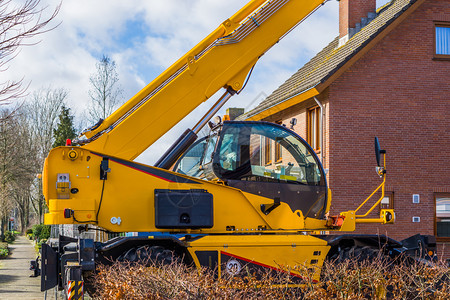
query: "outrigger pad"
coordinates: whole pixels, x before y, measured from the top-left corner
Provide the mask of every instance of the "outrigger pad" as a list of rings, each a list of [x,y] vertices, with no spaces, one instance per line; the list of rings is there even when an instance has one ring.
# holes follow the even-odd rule
[[[209,228],[213,227],[213,195],[205,190],[196,189],[188,190],[155,189],[155,224],[156,228]]]
[[[47,244],[43,243],[41,249],[41,262],[42,266],[41,271],[41,291],[45,291],[52,288],[56,286],[58,282],[58,269],[57,265],[58,260],[56,251],[55,251]]]

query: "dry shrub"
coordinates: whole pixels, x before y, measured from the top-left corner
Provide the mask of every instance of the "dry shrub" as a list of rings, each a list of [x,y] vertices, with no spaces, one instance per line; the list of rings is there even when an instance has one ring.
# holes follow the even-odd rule
[[[243,277],[225,277],[217,280],[213,271],[206,269],[199,271],[181,264],[161,265],[151,264],[146,266],[134,263],[115,263],[110,266],[100,266],[98,275],[94,278],[97,291],[95,298],[102,299],[448,299],[450,294],[450,269],[442,263],[428,265],[424,263],[408,265],[397,262],[387,261],[379,257],[373,260],[361,262],[351,260],[338,263],[326,262],[324,266],[320,282],[313,282],[311,269],[303,268],[303,280],[301,286],[291,287],[296,279],[287,274],[270,272],[262,274],[248,274]]]

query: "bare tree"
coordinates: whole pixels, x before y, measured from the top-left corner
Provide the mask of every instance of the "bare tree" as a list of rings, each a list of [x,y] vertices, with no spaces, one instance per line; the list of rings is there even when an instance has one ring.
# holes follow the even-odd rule
[[[3,185],[3,178],[0,178],[0,180],[2,184],[0,184],[0,241],[4,236],[4,232],[7,230],[8,218],[12,209],[14,207],[10,197],[9,192],[7,185]],[[2,176],[0,173],[0,177]]]
[[[40,170],[42,166],[37,164],[38,160],[38,150],[36,146],[29,126],[25,114],[19,113],[14,115],[15,123],[15,135],[16,139],[15,143],[17,148],[14,154],[16,169],[14,170],[13,179],[9,184],[9,188],[11,197],[17,210],[21,228],[20,228],[23,233],[29,224],[31,203],[33,183],[36,181],[36,174],[42,170]]]
[[[0,231],[1,238],[7,229],[8,219],[10,212],[13,207],[9,191],[9,184],[12,180],[13,176],[14,163],[15,141],[14,133],[13,131],[15,125],[11,124],[13,120],[9,111],[3,110],[0,114],[0,206],[1,204],[0,213],[1,224]]]
[[[19,214],[22,226],[26,226],[28,217],[29,207],[29,198],[24,191],[28,190],[33,180],[33,176],[36,172],[35,157],[34,152],[30,144],[31,137],[26,127],[23,123],[21,124],[17,115],[12,116],[8,110],[2,110],[0,117],[0,192],[2,208],[1,214],[2,234],[6,228],[10,211],[13,207],[19,208]]]
[[[50,87],[46,87],[34,92],[30,98],[24,106],[24,113],[29,124],[29,127],[38,151],[38,154],[41,164],[49,152],[52,148],[53,140],[53,132],[57,125],[58,117],[69,93],[64,88],[54,89]]]
[[[8,62],[14,58],[20,46],[27,45],[33,45],[33,43],[24,42],[35,36],[48,31],[54,28],[44,29],[55,17],[59,11],[60,5],[56,7],[52,14],[44,19],[43,15],[45,8],[40,8],[40,0],[30,0],[22,1],[22,5],[18,5],[15,1],[10,0],[0,1],[0,72],[6,71]],[[6,103],[15,98],[22,96],[27,87],[22,87],[22,80],[17,81],[7,81],[0,84],[0,103]]]
[[[34,164],[40,168],[42,167],[44,161],[52,147],[54,141],[53,132],[57,125],[58,117],[68,95],[67,91],[63,89],[42,88],[34,93],[29,100],[23,107],[23,112],[26,118],[32,139],[31,143],[36,150],[36,160]],[[45,204],[42,193],[42,185],[38,182],[34,182],[35,186],[34,190],[36,192],[31,194],[31,203],[35,210],[40,221],[42,221],[45,210]]]
[[[117,108],[120,103],[123,90],[118,85],[119,78],[116,69],[116,63],[107,56],[103,56],[101,60],[96,65],[96,73],[90,76],[91,89],[89,91],[89,95],[91,99],[91,102],[89,106],[89,118],[91,122],[96,122],[100,119],[104,119],[112,113]]]
[[[3,234],[8,223],[8,218],[13,208],[18,215],[22,231],[29,225],[30,213],[30,207],[34,207],[35,212],[41,223],[45,210],[45,204],[42,194],[42,186],[36,178],[36,174],[40,172],[45,158],[52,147],[53,139],[53,132],[57,125],[58,116],[68,93],[63,89],[44,88],[35,92],[25,104],[13,114],[7,109],[0,110],[0,205],[1,233]]]
[[[12,203],[17,210],[19,219],[20,229],[23,233],[30,223],[30,213],[31,203],[32,195],[31,197],[32,181],[32,176],[26,176],[28,177],[18,178],[10,183],[10,195]]]
[[[11,0],[0,1],[0,72],[5,72],[8,68],[8,64],[17,54],[18,49],[23,46],[36,44],[36,41],[29,43],[31,38],[55,28],[44,29],[52,19],[53,20],[59,11],[60,5],[47,17],[43,17],[45,8],[40,8],[40,0],[26,0],[18,2]],[[12,207],[11,194],[11,183],[17,180],[21,180],[25,179],[24,173],[28,167],[18,154],[18,150],[24,150],[18,143],[21,140],[17,138],[17,121],[12,116],[10,111],[3,110],[0,116],[0,203],[1,235],[4,232],[7,222],[8,215]],[[27,87],[22,87],[23,79],[18,81],[12,80],[7,80],[4,82],[0,82],[0,104],[8,104],[10,101],[23,95]],[[25,157],[30,157],[30,152],[25,152]]]

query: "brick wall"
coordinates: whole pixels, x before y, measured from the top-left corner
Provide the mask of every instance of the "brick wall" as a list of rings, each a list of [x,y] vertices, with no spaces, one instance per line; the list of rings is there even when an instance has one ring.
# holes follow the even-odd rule
[[[450,1],[427,1],[331,85],[329,89],[329,134],[330,144],[327,148],[330,172],[328,177],[333,193],[333,202],[332,209],[335,213],[355,208],[381,181],[375,173],[374,136],[379,137],[382,148],[387,150],[387,182],[389,191],[395,192],[394,205],[396,212],[396,225],[358,225],[358,232],[387,234],[394,239],[402,239],[417,233],[426,234],[434,234],[435,211],[434,192],[450,192],[450,70],[450,61],[433,61],[434,41],[434,21],[446,20],[450,19]],[[420,194],[420,204],[412,204],[412,194]],[[412,216],[420,216],[421,223],[412,223]]]

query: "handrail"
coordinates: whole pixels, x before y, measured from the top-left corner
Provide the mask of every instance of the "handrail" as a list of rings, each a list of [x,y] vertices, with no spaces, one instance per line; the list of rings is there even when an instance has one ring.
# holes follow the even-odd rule
[[[385,177],[383,181],[380,185],[362,204],[355,210],[355,213],[377,192],[381,187],[382,189],[382,194],[379,200],[363,215],[356,215],[357,218],[362,218],[367,216],[381,201],[384,197],[385,193]]]
[[[387,155],[383,154],[383,167],[378,170],[380,176],[383,176],[383,182],[379,185],[377,189],[375,189],[372,193],[355,211],[355,213],[362,208],[369,199],[371,199],[374,194],[378,192],[381,187],[382,190],[381,196],[379,199],[364,215],[355,215],[356,218],[364,218],[368,216],[373,210],[377,205],[379,205],[382,200],[385,196],[385,190],[386,174],[385,170],[386,164],[386,156]]]

